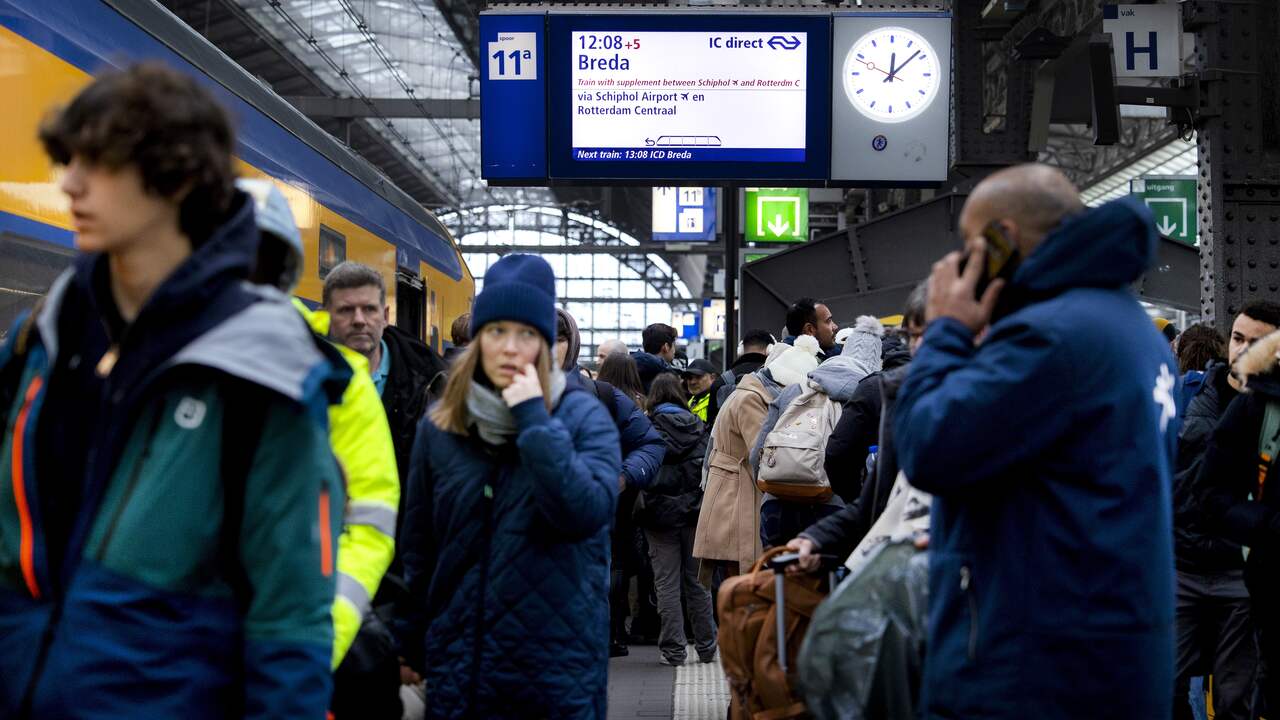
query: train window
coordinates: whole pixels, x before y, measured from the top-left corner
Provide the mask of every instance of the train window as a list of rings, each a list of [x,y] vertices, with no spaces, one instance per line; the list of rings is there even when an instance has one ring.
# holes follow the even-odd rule
[[[5,232],[0,235],[0,343],[4,340],[19,314],[34,307],[60,273],[71,264],[74,254],[72,249]]]
[[[319,260],[318,265],[319,277],[323,280],[332,269],[346,260],[346,243],[345,236],[321,223],[319,238]]]

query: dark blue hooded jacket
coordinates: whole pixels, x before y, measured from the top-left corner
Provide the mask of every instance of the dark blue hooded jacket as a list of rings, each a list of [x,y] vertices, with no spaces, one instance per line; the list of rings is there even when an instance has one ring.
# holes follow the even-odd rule
[[[641,409],[624,392],[612,387],[613,394],[612,407],[616,412],[612,418],[619,434],[622,456],[622,472],[628,487],[643,488],[650,486],[662,466],[666,448],[662,438]],[[565,373],[568,385],[580,388],[589,394],[594,394],[594,389],[589,386],[590,380],[583,377],[581,369],[575,365]],[[611,387],[604,383],[599,385]]]
[[[673,367],[662,358],[650,353],[642,351],[632,352],[633,359],[635,360],[644,391],[647,395],[650,390],[654,379],[659,375],[665,373],[679,374],[679,370]]]
[[[407,662],[425,675],[429,689],[428,718],[555,718],[587,720],[606,717],[607,693],[610,527],[615,511],[621,462],[617,432],[600,402],[588,391],[569,387],[550,414],[539,397],[512,407],[519,434],[503,446],[488,445],[474,434],[463,436],[441,430],[427,417],[420,423],[412,455],[406,505],[404,563],[413,603],[397,632]]]
[[[1171,479],[1178,426],[1178,370],[1168,347],[1128,288],[1153,262],[1157,237],[1150,212],[1140,203],[1125,198],[1067,219],[1022,263],[1005,292],[1022,300],[994,324],[978,348],[970,331],[952,318],[931,322],[897,401],[894,424],[901,466],[914,486],[933,494],[927,659],[922,699],[925,718],[1169,718],[1173,681],[1173,577]]]

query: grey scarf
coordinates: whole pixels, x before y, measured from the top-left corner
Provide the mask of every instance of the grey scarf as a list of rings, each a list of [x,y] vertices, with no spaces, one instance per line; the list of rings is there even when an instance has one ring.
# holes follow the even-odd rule
[[[470,393],[467,398],[467,408],[470,420],[474,424],[481,439],[490,445],[503,445],[518,433],[517,425],[510,408],[499,392],[472,381]],[[563,371],[556,369],[552,371],[550,387],[551,395],[551,407],[555,408],[565,390],[566,380]]]

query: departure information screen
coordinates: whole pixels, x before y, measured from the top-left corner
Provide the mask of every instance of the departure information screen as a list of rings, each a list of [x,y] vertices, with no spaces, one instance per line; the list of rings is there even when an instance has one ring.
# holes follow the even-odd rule
[[[806,149],[807,34],[781,34],[765,32],[592,32],[572,32],[572,152],[574,161],[592,162],[615,161],[666,163],[671,161],[804,162]]]
[[[551,15],[550,94],[551,141],[548,153],[552,177],[713,178],[738,177],[825,178],[829,160],[828,95],[830,38],[828,20],[817,16],[709,16],[672,18],[661,15],[585,15],[563,16]]]

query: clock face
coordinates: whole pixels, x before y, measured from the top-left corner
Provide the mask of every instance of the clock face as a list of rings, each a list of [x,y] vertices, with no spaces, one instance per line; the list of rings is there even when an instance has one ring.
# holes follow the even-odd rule
[[[866,33],[853,44],[843,64],[843,87],[852,105],[865,116],[878,122],[895,123],[906,121],[920,114],[936,99],[940,83],[937,57],[932,46],[919,34],[901,27],[884,27]]]

